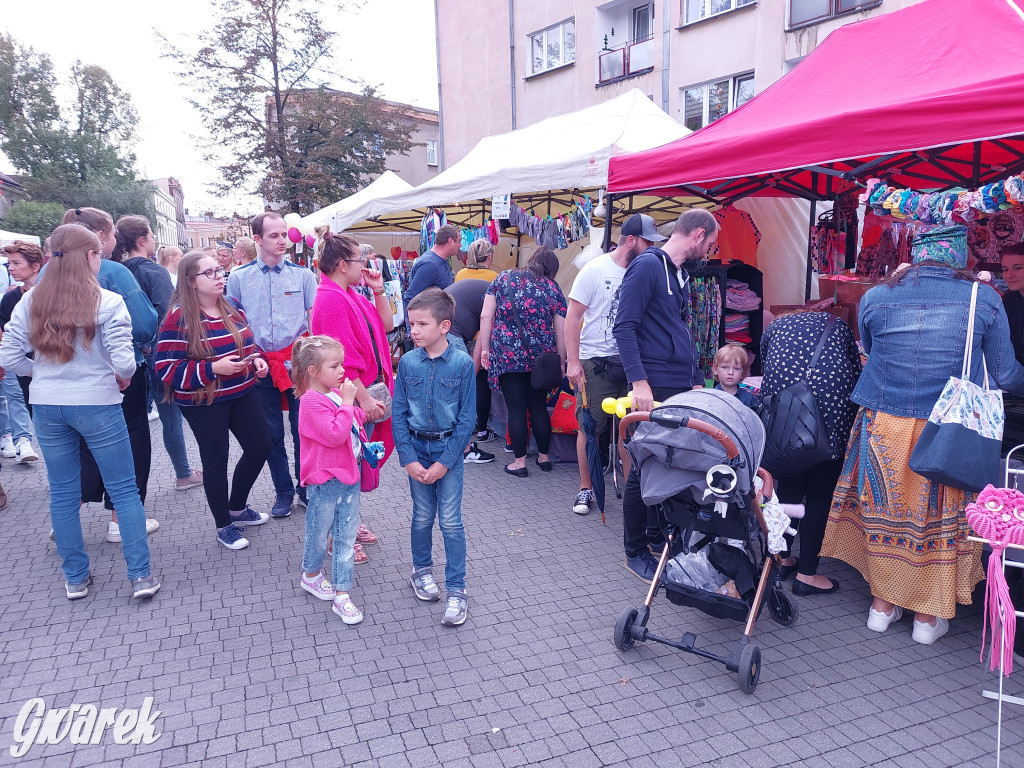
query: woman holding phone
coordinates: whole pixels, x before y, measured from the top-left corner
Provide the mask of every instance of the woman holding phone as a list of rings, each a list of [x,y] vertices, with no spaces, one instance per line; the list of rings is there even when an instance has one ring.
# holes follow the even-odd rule
[[[179,277],[171,308],[159,334],[154,365],[167,393],[181,408],[181,412],[196,437],[203,466],[203,485],[216,524],[218,542],[233,551],[249,546],[241,528],[266,524],[270,515],[248,508],[248,497],[270,451],[271,441],[262,403],[254,389],[256,377],[265,377],[269,369],[240,310],[230,305],[224,296],[225,271],[214,257],[202,252],[190,252],[179,262]],[[243,451],[235,467],[229,497],[227,476],[229,433],[234,435]]]

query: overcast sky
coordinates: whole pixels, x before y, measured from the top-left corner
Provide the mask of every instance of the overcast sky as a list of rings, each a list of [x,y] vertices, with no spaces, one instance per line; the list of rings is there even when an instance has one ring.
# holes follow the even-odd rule
[[[212,0],[94,0],[88,3],[68,0],[42,0],[35,2],[7,1],[0,19],[0,28],[19,41],[51,56],[59,77],[66,74],[76,59],[106,68],[120,86],[130,93],[140,117],[137,154],[141,171],[148,178],[177,177],[184,189],[186,207],[194,214],[204,211],[251,213],[257,200],[240,195],[227,201],[215,198],[206,188],[216,171],[203,165],[196,138],[204,133],[198,114],[187,102],[185,89],[174,75],[170,61],[160,58],[161,48],[153,28],[184,47],[201,31],[214,26]],[[320,9],[326,27],[337,31],[335,69],[340,73],[379,86],[383,98],[437,109],[437,94],[433,0],[367,0],[359,9],[339,11],[337,2],[325,1]],[[330,85],[349,90],[353,86],[340,78]],[[0,154],[0,170],[12,171],[8,161]]]

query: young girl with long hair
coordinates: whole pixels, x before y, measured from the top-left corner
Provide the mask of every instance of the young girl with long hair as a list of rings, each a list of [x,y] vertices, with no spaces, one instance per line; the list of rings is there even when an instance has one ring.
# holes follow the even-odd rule
[[[63,220],[63,224],[79,224],[95,234],[99,239],[101,252],[105,258],[101,260],[97,278],[101,287],[119,294],[123,298],[131,320],[136,363],[136,370],[129,385],[124,389],[121,404],[131,444],[136,480],[140,497],[145,505],[151,466],[151,441],[147,413],[148,384],[144,349],[153,344],[159,325],[158,312],[147,294],[140,287],[139,282],[128,268],[110,259],[118,244],[115,225],[109,213],[95,208],[84,207],[66,210]],[[114,543],[121,541],[117,515],[111,496],[104,488],[96,463],[83,443],[81,447],[82,477],[81,500],[86,503],[103,501],[106,508],[112,512],[105,540]],[[160,527],[157,519],[147,519],[147,532],[152,533]]]
[[[332,610],[346,625],[362,622],[363,615],[349,597],[354,571],[354,546],[359,525],[360,472],[361,442],[366,436],[362,426],[366,417],[362,409],[355,405],[358,388],[345,374],[344,349],[339,342],[327,336],[319,335],[298,339],[292,349],[292,375],[295,392],[301,401],[299,420],[301,480],[308,492],[301,588],[322,600],[333,600]],[[322,575],[322,563],[328,551],[328,539],[331,534],[335,542],[332,551],[332,581]]]
[[[30,394],[37,437],[45,459],[50,489],[50,518],[66,581],[66,593],[69,600],[86,597],[91,579],[79,512],[81,462],[79,456],[79,440],[83,439],[94,457],[103,482],[119,512],[121,545],[135,597],[151,597],[160,587],[160,580],[151,574],[146,522],[131,459],[132,449],[120,404],[122,395],[136,369],[129,316],[121,296],[101,288],[96,276],[101,263],[100,241],[93,233],[78,225],[62,225],[51,236],[53,255],[44,281],[28,292],[15,308],[0,345],[0,365],[18,375],[32,375]]]
[[[260,526],[269,520],[269,515],[249,509],[247,499],[270,451],[271,441],[261,402],[254,388],[256,378],[266,376],[269,369],[241,312],[224,299],[224,271],[215,258],[201,252],[190,252],[181,260],[178,271],[179,277],[171,308],[159,334],[155,358],[157,373],[196,437],[203,467],[203,485],[216,524],[218,541],[230,550],[246,548],[249,542],[242,536],[242,526]],[[227,475],[230,431],[242,447],[242,454],[235,466],[229,497]]]

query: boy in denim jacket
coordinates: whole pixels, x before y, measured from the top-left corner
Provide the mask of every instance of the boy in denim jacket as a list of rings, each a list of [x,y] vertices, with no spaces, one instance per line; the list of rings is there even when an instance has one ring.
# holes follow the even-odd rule
[[[429,602],[439,601],[440,593],[432,573],[432,530],[436,517],[443,537],[446,557],[445,584],[448,598],[441,624],[457,627],[466,621],[468,608],[465,581],[466,542],[461,510],[464,471],[463,454],[475,424],[476,402],[474,365],[468,355],[448,343],[447,335],[454,318],[455,301],[441,289],[429,288],[412,299],[407,308],[407,321],[416,349],[401,357],[395,381],[392,418],[394,441],[400,462],[410,476],[410,489],[413,505],[411,536],[413,567],[410,583],[417,598]]]

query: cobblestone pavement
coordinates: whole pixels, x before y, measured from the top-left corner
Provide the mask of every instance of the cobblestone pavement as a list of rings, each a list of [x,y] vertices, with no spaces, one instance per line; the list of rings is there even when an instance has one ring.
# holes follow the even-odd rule
[[[83,522],[96,583],[86,600],[68,603],[48,523],[45,469],[6,463],[1,478],[11,497],[0,532],[5,561],[0,586],[0,763],[39,766],[402,766],[501,767],[523,766],[801,766],[915,768],[994,765],[996,703],[980,696],[996,679],[979,661],[982,615],[977,607],[962,609],[949,634],[929,648],[912,643],[908,618],[880,636],[864,627],[868,598],[864,580],[842,564],[829,562],[824,572],[843,581],[843,590],[831,597],[797,598],[801,617],[792,628],[780,628],[766,616],[757,624],[764,669],[755,695],[744,695],[724,667],[650,642],[621,655],[611,644],[612,628],[621,609],[642,602],[645,586],[622,566],[620,508],[611,494],[606,528],[597,514],[573,515],[576,467],[562,466],[518,480],[501,472],[505,455],[496,441],[486,445],[499,456],[494,465],[468,466],[464,511],[468,529],[470,612],[467,624],[455,630],[439,625],[443,604],[419,604],[410,591],[409,504],[405,476],[392,458],[384,472],[382,490],[363,496],[363,517],[381,537],[366,565],[357,566],[354,598],[367,614],[361,626],[345,627],[326,604],[298,589],[304,513],[247,532],[252,545],[235,553],[218,546],[201,488],[177,493],[156,424],[149,511],[162,525],[150,539],[155,570],[163,577],[163,590],[150,603],[131,602],[119,546],[104,542],[106,516],[98,504],[84,508]],[[150,745],[116,744],[109,730],[97,745],[36,745],[19,761],[10,756],[17,714],[29,699],[42,696],[48,706],[138,707],[152,695],[161,737]],[[671,605],[660,596],[651,617],[650,628],[673,638],[689,630],[719,653],[739,637],[740,625]],[[1024,711],[1010,706],[1004,711],[1003,766],[1024,766]],[[250,499],[254,507],[269,509],[273,491],[266,471]],[[1008,679],[1007,690],[1021,696],[1023,671]],[[436,535],[435,572],[441,575],[444,552]]]

